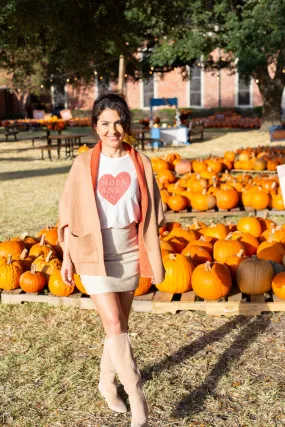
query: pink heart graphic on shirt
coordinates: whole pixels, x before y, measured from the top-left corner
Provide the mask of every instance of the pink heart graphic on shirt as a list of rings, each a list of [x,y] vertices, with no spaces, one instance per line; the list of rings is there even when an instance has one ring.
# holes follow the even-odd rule
[[[115,177],[110,174],[106,174],[101,177],[98,182],[98,190],[99,194],[112,204],[115,205],[125,193],[129,187],[131,182],[131,178],[129,173],[125,172],[121,172]]]

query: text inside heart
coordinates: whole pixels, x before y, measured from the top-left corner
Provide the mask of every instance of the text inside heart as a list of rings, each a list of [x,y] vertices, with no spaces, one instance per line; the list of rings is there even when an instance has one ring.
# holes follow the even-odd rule
[[[114,205],[116,204],[129,188],[131,182],[131,178],[129,173],[125,172],[121,172],[115,177],[109,174],[102,175],[98,182],[98,193],[103,197],[109,202]]]

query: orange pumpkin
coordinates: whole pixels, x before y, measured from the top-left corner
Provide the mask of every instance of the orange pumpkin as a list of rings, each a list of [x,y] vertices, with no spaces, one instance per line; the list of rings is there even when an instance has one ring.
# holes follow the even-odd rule
[[[249,233],[253,235],[253,236],[257,238],[261,236],[262,232],[262,230],[260,222],[257,218],[251,217],[243,217],[239,219],[237,226],[238,231],[242,232],[243,233]]]
[[[19,261],[16,260],[12,261],[12,255],[8,254],[6,263],[1,263],[0,268],[0,288],[6,290],[11,290],[15,289],[19,287],[19,283],[20,277],[23,273],[23,269]]]
[[[181,195],[173,195],[171,196],[170,196],[167,203],[170,209],[174,211],[178,212],[186,208],[188,204],[188,199],[185,197]]]
[[[194,272],[192,276],[192,286],[195,293],[201,298],[208,300],[217,300],[226,296],[229,292],[231,288],[232,284],[232,280],[230,272],[227,266],[216,262],[211,263],[209,262],[204,263],[195,268]]]
[[[190,258],[194,265],[198,265],[206,262],[207,261],[212,261],[212,257],[208,251],[202,247],[197,245],[193,245],[190,243],[183,249],[184,250],[180,253],[188,258]]]
[[[235,279],[236,277],[238,267],[247,257],[248,256],[244,255],[244,250],[242,249],[236,254],[231,255],[225,260],[225,264],[229,269],[231,273],[232,278]]]
[[[45,235],[44,233],[41,237],[40,243],[38,243],[34,245],[30,248],[29,255],[32,257],[36,258],[41,255],[45,256],[44,257],[48,256],[49,252],[52,251],[54,257],[56,254],[56,253],[55,249],[50,246],[45,244]]]
[[[44,289],[46,282],[45,277],[42,273],[38,272],[36,272],[36,266],[32,264],[31,271],[27,271],[22,274],[19,282],[20,286],[25,292],[30,293],[35,293],[39,292]]]
[[[147,277],[140,277],[139,282],[139,284],[135,292],[134,296],[138,296],[146,294],[150,289],[152,285],[152,279]]]
[[[9,241],[4,241],[0,243],[0,256],[3,256],[7,258],[10,253],[12,256],[16,255],[20,255],[25,247],[24,243],[21,241],[17,241],[7,240]]]
[[[258,239],[253,236],[252,234],[248,233],[244,233],[237,231],[232,234],[232,235],[231,239],[240,241],[243,245],[244,247],[245,253],[247,256],[251,256],[256,254],[259,243]]]
[[[165,280],[161,283],[156,285],[159,291],[164,292],[177,293],[181,293],[189,291],[192,288],[191,283],[191,277],[193,273],[194,269],[194,265],[184,256],[180,254],[170,254],[163,257],[163,262],[165,269]]]
[[[216,192],[217,207],[221,209],[230,209],[234,208],[238,205],[239,201],[239,197],[238,192],[234,189],[233,188],[228,190],[223,190],[221,189]]]
[[[229,233],[227,237],[224,239],[218,240],[214,245],[213,250],[213,254],[214,260],[224,264],[226,260],[229,256],[237,254],[240,250],[244,250],[244,247],[242,243],[238,240],[230,240],[233,234]]]
[[[51,274],[51,275],[48,282],[48,287],[51,293],[56,296],[66,297],[72,294],[74,290],[75,286],[74,284],[68,285],[63,282],[60,271],[58,270]]]
[[[282,273],[279,273],[273,278],[272,285],[273,292],[280,298],[285,300],[285,272],[280,272]]]

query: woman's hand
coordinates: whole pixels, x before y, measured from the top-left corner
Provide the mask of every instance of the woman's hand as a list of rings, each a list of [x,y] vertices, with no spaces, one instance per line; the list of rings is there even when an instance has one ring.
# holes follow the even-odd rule
[[[64,256],[62,265],[61,269],[61,273],[62,279],[64,282],[66,284],[70,286],[74,285],[75,284],[73,280],[73,265],[71,259],[69,255],[65,255],[67,256]]]

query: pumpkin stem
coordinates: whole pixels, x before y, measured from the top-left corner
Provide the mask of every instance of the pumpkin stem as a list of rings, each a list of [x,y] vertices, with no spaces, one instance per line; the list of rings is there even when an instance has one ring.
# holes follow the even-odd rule
[[[19,236],[20,240],[24,240],[28,235],[28,232],[23,232],[25,233],[21,234],[20,238]]]
[[[45,242],[45,235],[44,233],[41,237],[40,244],[40,246],[43,246]]]
[[[198,221],[196,217],[194,217],[193,222],[193,224],[195,228],[196,231],[199,227]]]
[[[31,265],[31,270],[30,270],[32,274],[35,274],[36,272],[36,265],[34,264]]]
[[[232,235],[231,231],[226,237],[225,240],[227,240],[227,241],[231,239]]]
[[[203,189],[201,194],[204,195],[206,195],[207,192],[206,189]]]
[[[205,265],[205,269],[207,272],[211,271],[211,265],[210,261],[206,261]]]
[[[11,265],[12,261],[12,254],[8,254],[7,261],[7,265]]]
[[[20,259],[23,260],[25,259],[28,253],[28,249],[27,248],[23,249],[23,250],[20,256]]]
[[[176,259],[176,255],[172,253],[169,254],[169,259],[171,260],[175,260]]]
[[[205,237],[206,236],[202,235],[199,240],[199,241],[204,242],[206,241]]]
[[[241,249],[237,254],[238,257],[242,257],[244,252],[244,249]]]
[[[52,249],[51,252],[50,250],[45,260],[47,262],[49,262],[51,257],[53,253]]]

